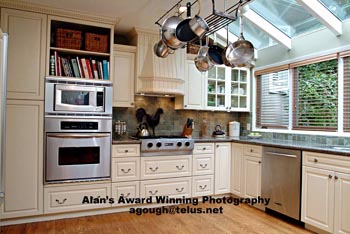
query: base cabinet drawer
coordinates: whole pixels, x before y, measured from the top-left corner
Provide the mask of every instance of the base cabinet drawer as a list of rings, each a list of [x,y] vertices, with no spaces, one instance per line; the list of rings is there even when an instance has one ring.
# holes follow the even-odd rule
[[[149,180],[141,181],[140,188],[140,197],[160,196],[181,197],[183,196],[187,197],[191,197],[191,177],[182,177],[184,178],[163,179],[153,180]]]
[[[194,145],[194,149],[193,154],[213,154],[214,152],[214,143],[197,143]]]
[[[206,196],[214,194],[214,175],[207,175],[205,176],[194,176],[192,179],[192,195],[193,197],[202,196]]]
[[[135,157],[140,156],[140,145],[138,144],[120,144],[118,145],[112,145],[112,157]]]
[[[131,181],[140,180],[140,157],[130,157],[128,158],[112,158],[112,182],[127,181]]]
[[[245,144],[243,147],[244,151],[244,155],[255,157],[262,157],[262,146],[254,145]]]
[[[193,175],[203,175],[214,174],[214,154],[200,154],[198,155],[194,154],[193,157],[192,169]]]
[[[141,180],[150,179],[155,179],[175,177],[186,176],[191,176],[192,166],[192,155],[185,155],[183,156],[163,156],[145,157],[141,157]]]
[[[140,188],[140,182],[138,181],[134,181],[130,182],[124,182],[112,183],[112,196],[114,200],[114,202],[113,206],[133,205],[134,204],[127,203],[127,199],[130,198],[139,198]]]
[[[111,198],[111,183],[105,183],[103,184],[74,185],[69,185],[54,187],[50,187],[44,188],[44,213],[55,213],[71,211],[87,210],[92,209],[110,207],[109,199]]]

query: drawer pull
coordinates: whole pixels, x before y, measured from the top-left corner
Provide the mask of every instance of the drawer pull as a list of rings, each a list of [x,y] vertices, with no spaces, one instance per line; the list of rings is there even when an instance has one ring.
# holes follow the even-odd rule
[[[207,164],[202,165],[204,164],[200,164],[200,167],[204,169],[205,168],[207,167]]]
[[[184,187],[183,187],[180,189],[176,188],[177,193],[178,192],[182,192],[184,189]]]
[[[263,162],[259,161],[257,162],[260,164]]]
[[[153,172],[155,172],[160,168],[157,167],[153,168],[152,167],[148,168]]]
[[[206,147],[203,147],[202,149],[203,151],[206,150]]]
[[[130,172],[131,170],[131,168],[128,168],[126,171],[123,167],[121,170],[121,171],[126,174]]]
[[[314,161],[316,164],[318,161],[318,159],[315,158]]]
[[[126,149],[125,152],[126,153],[128,153],[130,151]]]
[[[253,149],[250,149],[250,152],[253,152]]]
[[[201,186],[203,185],[199,185],[199,187],[202,191],[203,190],[207,187],[207,185]]]
[[[61,203],[57,198],[56,201],[57,203],[61,205],[62,204],[64,204],[67,200],[65,197],[62,201]]]
[[[156,195],[158,192],[158,190],[154,191],[156,192],[149,191],[150,194],[152,195]]]
[[[180,166],[176,166],[177,169],[181,171],[184,167],[184,166],[183,164],[180,168]]]
[[[332,179],[332,175],[327,176],[331,179]]]
[[[127,193],[126,197],[122,192],[120,195],[120,197],[123,197],[128,198],[129,197],[131,193]]]
[[[338,180],[338,176],[335,176],[334,179],[337,180]]]

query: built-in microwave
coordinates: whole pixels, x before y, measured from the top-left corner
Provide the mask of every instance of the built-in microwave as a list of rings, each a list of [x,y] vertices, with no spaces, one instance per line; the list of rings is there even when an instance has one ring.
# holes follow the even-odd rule
[[[61,78],[46,77],[45,82],[45,115],[56,114],[77,114],[75,115],[83,114],[94,115],[94,114],[112,116],[112,83],[109,81],[89,80],[85,79]]]

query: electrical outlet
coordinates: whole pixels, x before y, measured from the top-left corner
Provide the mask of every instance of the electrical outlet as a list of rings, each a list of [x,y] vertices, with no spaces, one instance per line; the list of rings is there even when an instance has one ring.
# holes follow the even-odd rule
[[[250,131],[251,129],[251,124],[249,122],[247,125],[247,131]]]

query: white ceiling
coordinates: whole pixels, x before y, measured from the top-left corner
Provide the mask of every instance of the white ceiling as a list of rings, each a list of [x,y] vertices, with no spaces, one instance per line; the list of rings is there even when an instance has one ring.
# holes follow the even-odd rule
[[[157,26],[153,23],[169,9],[179,1],[177,0],[20,0],[23,2],[27,2],[56,8],[65,9],[110,17],[120,19],[115,27],[115,31],[121,33],[129,32],[134,27],[138,27],[146,29],[157,30]],[[212,7],[211,0],[201,0],[201,11],[200,15],[203,17],[210,15],[212,11]],[[221,11],[223,11],[223,0],[216,0],[216,8]],[[227,5],[231,6],[239,0],[227,0]],[[193,14],[196,13],[198,8],[194,7]],[[187,2],[186,0],[182,0],[183,4]],[[193,0],[189,1],[193,3]]]

